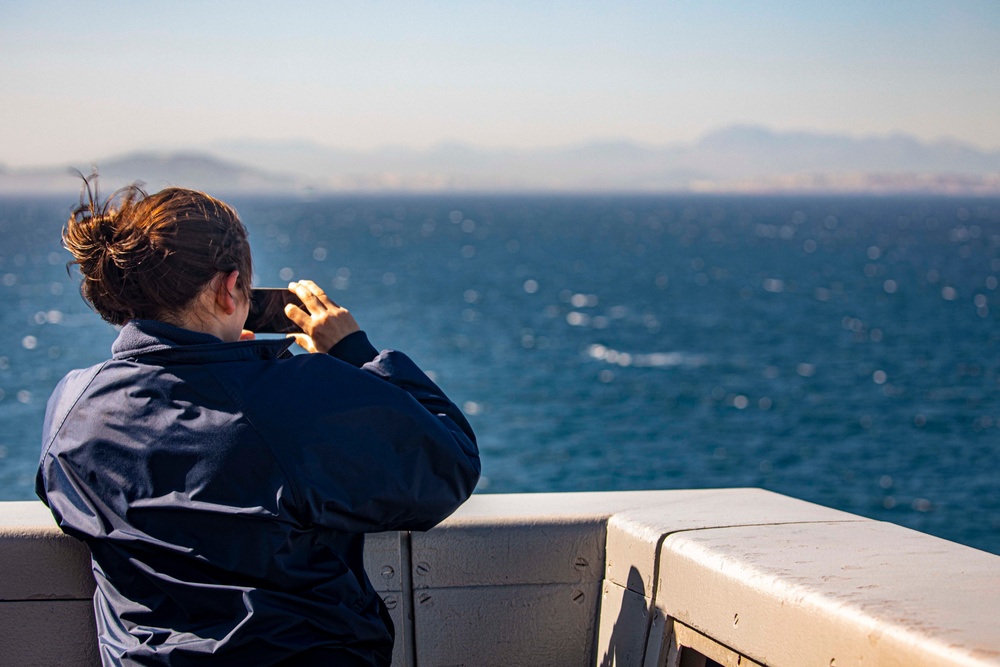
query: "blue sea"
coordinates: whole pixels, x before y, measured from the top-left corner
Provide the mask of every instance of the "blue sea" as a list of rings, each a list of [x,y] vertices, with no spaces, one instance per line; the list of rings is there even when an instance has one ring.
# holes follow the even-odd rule
[[[754,486],[907,526],[1000,555],[1000,199],[953,198],[642,196],[452,196],[436,195],[288,199],[232,198],[250,232],[258,286],[282,286],[292,279],[312,278],[352,312],[377,346],[406,350],[464,408],[477,431],[483,455],[482,493]],[[45,400],[65,371],[105,360],[116,332],[83,304],[58,236],[74,200],[7,198],[0,208],[0,500],[31,499]]]

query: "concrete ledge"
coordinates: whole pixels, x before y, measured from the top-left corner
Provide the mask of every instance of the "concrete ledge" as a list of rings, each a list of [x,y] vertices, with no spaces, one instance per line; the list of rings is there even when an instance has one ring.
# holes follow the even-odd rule
[[[868,521],[859,523],[828,523],[764,526],[690,532],[670,536],[662,546],[663,594],[655,603],[663,612],[755,661],[772,666],[876,664],[882,666],[1000,665],[1000,558],[887,523]]]
[[[501,517],[492,512],[498,507],[492,502],[470,501],[457,516],[427,533],[411,533],[413,567],[415,647],[418,665],[519,665],[576,666],[590,663],[595,636],[599,593],[604,571],[605,519],[581,513],[585,498],[552,498],[552,512],[544,511],[546,499],[536,498],[525,507],[520,497],[510,504],[511,513]]]
[[[100,665],[96,639],[96,629],[92,601],[88,600],[61,600],[57,602],[24,601],[20,602],[6,601],[0,602],[0,663],[9,667],[83,667]]]
[[[867,521],[861,517],[759,489],[714,489],[690,491],[675,491],[655,502],[623,510],[608,519],[607,562],[606,578],[622,586],[629,586],[640,595],[650,595],[661,584],[656,579],[656,566],[659,555],[658,545],[668,536],[677,532],[745,526],[845,521],[850,522]],[[641,577],[641,585],[635,578],[635,572]]]
[[[390,533],[368,536],[365,558],[370,578],[387,602],[397,627],[394,665],[622,665],[676,667],[704,664],[706,656],[722,665],[788,667],[869,664],[916,667],[950,665],[1000,666],[1000,557],[915,532],[756,489],[475,496],[440,527],[425,533]],[[60,533],[41,502],[0,503],[0,641],[3,665],[98,665],[92,603],[93,584],[86,548]]]
[[[59,531],[48,509],[39,501],[0,503],[0,601],[57,599],[90,600],[96,587],[91,572],[89,552],[83,544]]]
[[[590,664],[600,586],[600,582],[595,581],[572,586],[561,584],[538,584],[488,587],[451,588],[415,592],[415,634],[416,665],[513,665],[578,666]]]
[[[413,585],[415,589],[481,586],[495,586],[566,583],[573,584],[588,581],[600,581],[603,576],[605,525],[603,520],[589,517],[579,518],[537,517],[532,520],[509,520],[499,523],[491,519],[446,523],[426,533],[412,533],[411,538],[414,567]]]

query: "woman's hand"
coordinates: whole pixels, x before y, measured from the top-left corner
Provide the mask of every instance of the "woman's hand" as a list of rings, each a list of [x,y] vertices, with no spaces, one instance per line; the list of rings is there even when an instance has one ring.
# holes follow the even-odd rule
[[[360,331],[360,328],[349,311],[332,301],[313,281],[303,280],[289,283],[289,290],[293,292],[302,300],[307,312],[291,303],[285,306],[285,315],[303,330],[303,334],[290,334],[300,346],[310,352],[326,353],[334,346],[349,334]]]

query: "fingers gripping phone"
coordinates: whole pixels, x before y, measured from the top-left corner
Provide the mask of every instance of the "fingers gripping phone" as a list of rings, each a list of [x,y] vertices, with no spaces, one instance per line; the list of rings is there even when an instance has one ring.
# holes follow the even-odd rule
[[[244,328],[255,333],[276,333],[280,334],[295,333],[302,333],[302,329],[285,315],[284,309],[286,304],[294,304],[307,313],[309,312],[297,295],[285,288],[253,288],[251,292],[251,299],[249,313]]]

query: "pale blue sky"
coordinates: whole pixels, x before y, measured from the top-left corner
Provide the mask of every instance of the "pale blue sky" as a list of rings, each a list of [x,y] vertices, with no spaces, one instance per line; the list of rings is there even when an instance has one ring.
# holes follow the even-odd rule
[[[172,2],[0,1],[0,164],[17,167],[92,160],[146,147],[197,148],[221,139],[309,139],[328,146],[363,149],[386,145],[424,147],[448,140],[489,147],[561,146],[596,139],[622,139],[658,145],[693,141],[707,132],[736,123],[762,124],[777,130],[816,130],[862,136],[905,132],[927,140],[954,138],[988,149],[1000,149],[1000,3],[995,0],[636,2]]]

